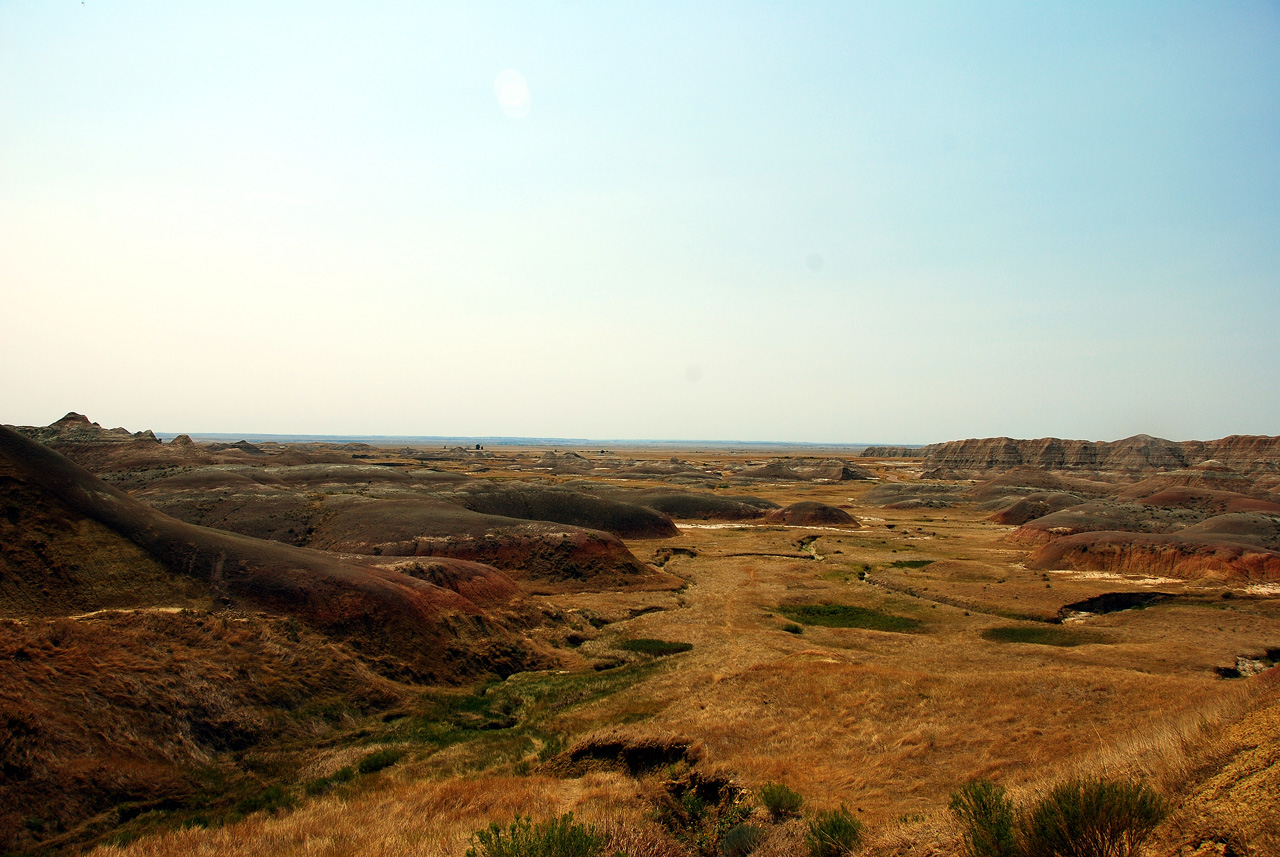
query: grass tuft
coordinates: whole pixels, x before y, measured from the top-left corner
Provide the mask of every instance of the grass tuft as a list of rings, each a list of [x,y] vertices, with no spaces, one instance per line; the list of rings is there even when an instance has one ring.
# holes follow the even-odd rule
[[[803,803],[803,797],[796,791],[784,784],[768,782],[757,791],[761,802],[768,811],[775,821],[787,816],[798,815]]]
[[[811,857],[842,857],[851,853],[861,842],[863,824],[842,805],[838,810],[819,813],[810,823],[805,839]]]

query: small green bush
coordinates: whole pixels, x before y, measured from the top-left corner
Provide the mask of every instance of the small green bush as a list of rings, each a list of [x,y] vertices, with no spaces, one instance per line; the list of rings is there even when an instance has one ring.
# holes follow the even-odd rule
[[[811,821],[805,839],[811,857],[841,857],[851,853],[860,844],[863,825],[842,805],[838,810],[820,813]]]
[[[782,626],[782,630],[785,632],[798,635],[803,633],[803,628],[801,625],[793,623],[787,623]]]
[[[624,650],[657,656],[665,656],[685,652],[692,649],[692,644],[683,642],[673,642],[650,638],[638,638],[619,641],[617,647]]]
[[[764,840],[766,836],[766,831],[751,824],[742,823],[733,827],[726,832],[720,843],[720,853],[725,857],[745,857],[757,848]]]
[[[1018,847],[1015,835],[1015,810],[1002,787],[988,780],[979,780],[966,785],[952,795],[950,809],[964,829],[964,842],[965,854],[969,857],[1018,857]]]
[[[396,764],[404,755],[404,751],[396,748],[384,748],[370,754],[360,761],[357,767],[360,774],[371,774]]]
[[[1025,857],[1129,857],[1138,853],[1142,845],[1169,812],[1165,800],[1143,783],[1086,778],[1073,778],[1055,788],[1031,808],[1022,819],[1020,825]]]
[[[797,815],[803,804],[803,797],[797,792],[784,784],[769,782],[762,786],[758,792],[761,802],[775,820],[788,816]]]
[[[475,832],[471,838],[471,845],[466,852],[466,857],[599,857],[606,841],[592,826],[576,823],[571,812],[557,819],[551,819],[535,824],[527,817],[516,817],[505,832],[497,823],[491,823],[488,829]]]

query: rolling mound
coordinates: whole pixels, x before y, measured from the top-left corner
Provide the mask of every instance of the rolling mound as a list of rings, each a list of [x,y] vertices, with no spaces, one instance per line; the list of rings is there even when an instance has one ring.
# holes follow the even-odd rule
[[[773,461],[766,464],[748,467],[738,470],[732,474],[736,478],[752,480],[791,481],[805,481],[806,477],[802,475],[791,467],[780,461]]]
[[[1232,513],[1213,517],[1171,533],[1156,534],[1106,531],[1081,533],[1060,538],[1039,547],[1025,563],[1029,569],[1068,569],[1168,575],[1187,579],[1208,578],[1221,580],[1280,581],[1280,517],[1255,513]]]
[[[173,574],[170,569],[136,544],[98,521],[85,517],[43,489],[8,460],[0,456],[0,617],[66,616],[98,610],[140,608],[157,604],[208,609],[213,603],[212,592],[198,580]]]
[[[214,614],[199,612],[109,612],[84,620],[0,621],[0,742],[0,848],[39,851],[93,840],[126,816],[157,808],[199,803],[212,790],[261,791],[252,774],[237,768],[235,759],[252,748],[291,740],[317,741],[343,729],[341,720],[321,712],[376,713],[403,702],[409,690],[375,673],[347,648],[277,617]]]
[[[594,493],[629,504],[648,507],[674,519],[729,520],[749,520],[763,517],[769,510],[779,508],[776,503],[756,497],[719,495],[703,491],[685,491],[674,489],[643,489],[604,487],[597,485],[579,483],[574,486],[584,492]]]
[[[754,498],[745,498],[694,492],[643,492],[635,500],[676,519],[728,520],[750,520],[763,517],[769,509],[778,507],[774,503]]]
[[[361,561],[186,524],[173,519],[106,484],[60,454],[8,429],[0,428],[0,660],[0,849],[70,848],[91,841],[126,818],[155,808],[202,807],[215,800],[224,811],[262,791],[260,771],[244,760],[256,753],[277,753],[289,742],[314,742],[348,730],[347,717],[375,713],[402,703],[414,692],[396,678],[448,683],[540,667],[547,662],[517,634],[536,619],[512,579],[490,567],[451,559]]]
[[[391,486],[333,481],[339,477],[365,476],[362,471],[323,469],[295,475],[285,468],[273,473],[237,473],[227,486],[217,487],[215,472],[210,485],[188,474],[158,483],[137,495],[153,506],[183,521],[302,547],[367,556],[434,556],[480,562],[500,568],[532,592],[636,586],[660,588],[679,585],[673,578],[640,562],[617,537],[610,533],[538,520],[527,520],[477,512],[441,498],[456,495],[415,490],[414,475],[401,473]]]
[[[207,597],[225,605],[238,605],[295,617],[314,629],[343,640],[374,657],[394,652],[408,673],[424,680],[450,680],[460,675],[483,673],[494,667],[484,656],[490,627],[501,626],[504,616],[483,609],[451,589],[370,564],[360,564],[331,554],[196,526],[171,518],[108,485],[54,451],[7,428],[0,428],[0,460],[21,479],[22,489],[55,499],[48,514],[70,511],[126,539],[172,573],[202,586]],[[468,565],[459,574],[497,578],[491,583],[495,591],[503,587],[501,572]],[[23,506],[8,506],[19,511],[5,516],[14,526],[23,527]],[[55,586],[45,586],[49,599],[64,599]]]
[[[991,516],[989,520],[996,523],[1017,526],[1068,508],[1081,504],[1081,498],[1073,494],[1061,493],[1046,493],[1042,492],[1028,495],[1018,500],[1014,504]]]
[[[488,483],[477,480],[441,497],[474,512],[528,520],[547,521],[595,530],[602,530],[624,538],[668,538],[679,534],[670,517],[656,510],[560,488],[546,488],[524,483]]]
[[[1259,499],[1234,492],[1190,487],[1160,487],[1153,493],[1145,493],[1155,486],[1147,486],[1140,490],[1136,487],[1121,493],[1116,497],[1137,500],[1145,505],[1172,508],[1193,509],[1208,512],[1230,513],[1235,512],[1257,512],[1273,514],[1280,514],[1280,503]]]
[[[1280,581],[1280,551],[1261,548],[1231,534],[1202,533],[1147,534],[1102,531],[1082,533],[1057,539],[1036,549],[1024,564],[1030,570],[1065,569],[1176,577],[1191,580],[1270,582]]]
[[[963,501],[962,487],[954,485],[927,483],[882,483],[875,486],[867,493],[865,500],[868,504],[889,508],[943,508]]]
[[[874,474],[862,466],[837,458],[831,458],[812,463],[796,464],[793,469],[803,477],[816,481],[824,481],[835,482],[869,480],[874,479]]]
[[[1200,521],[1205,516],[1192,510],[1147,506],[1136,503],[1121,503],[1110,501],[1091,501],[1052,512],[1026,522],[1008,536],[1012,541],[1023,544],[1043,544],[1052,540],[1080,533],[1104,531],[1119,531],[1137,533],[1167,533]]]
[[[1025,495],[1048,493],[1063,493],[1079,495],[1083,498],[1092,498],[1105,496],[1114,492],[1115,487],[1112,483],[1098,482],[1075,476],[1069,476],[1023,465],[1002,473],[970,489],[967,495],[980,502],[1003,500]]]
[[[860,526],[857,520],[841,509],[813,501],[801,501],[770,512],[766,517],[766,521],[801,526],[836,526],[846,528],[856,528]]]

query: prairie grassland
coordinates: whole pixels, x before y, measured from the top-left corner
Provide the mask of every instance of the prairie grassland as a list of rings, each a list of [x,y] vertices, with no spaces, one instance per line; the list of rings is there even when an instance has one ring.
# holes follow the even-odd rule
[[[341,857],[354,854],[394,857],[409,855],[462,855],[472,832],[486,826],[491,819],[508,820],[519,814],[541,819],[572,811],[585,822],[644,826],[634,794],[634,783],[620,774],[596,774],[577,779],[557,779],[539,776],[486,776],[414,781],[388,773],[377,786],[352,797],[327,796],[313,800],[300,809],[280,815],[257,814],[237,824],[214,829],[192,828],[143,839],[124,847],[105,846],[95,850],[97,857],[186,854],[195,857],[210,855]]]
[[[1222,598],[1225,587],[1045,575],[1020,567],[1025,551],[1002,540],[1006,532],[973,508],[886,510],[861,504],[866,486],[776,484],[733,489],[786,503],[809,498],[848,508],[864,525],[847,531],[756,525],[685,529],[676,539],[628,543],[641,560],[678,546],[663,568],[687,581],[675,592],[587,593],[544,597],[546,604],[595,617],[601,626],[583,645],[562,650],[565,667],[586,671],[643,656],[621,651],[620,641],[641,638],[692,644],[692,650],[662,658],[640,678],[547,714],[539,733],[572,740],[607,727],[638,736],[678,736],[700,748],[707,769],[720,769],[748,789],[773,780],[796,788],[814,810],[848,806],[867,824],[871,854],[926,854],[957,847],[946,808],[950,792],[977,776],[999,780],[1017,797],[1031,795],[1071,773],[1141,775],[1184,803],[1159,840],[1170,854],[1191,838],[1223,829],[1218,793],[1264,796],[1280,726],[1276,684],[1263,679],[1223,681],[1213,669],[1280,644],[1280,605],[1275,598]],[[556,779],[539,772],[539,752],[532,743],[487,756],[460,744],[421,752],[417,760],[274,817],[260,814],[221,828],[185,830],[95,852],[99,857],[192,854],[381,854],[462,855],[470,832],[521,813],[544,819],[569,810],[612,831],[612,845],[632,857],[680,853],[648,819],[657,771],[632,776],[619,772]],[[1166,604],[1087,618],[1081,645],[1066,647],[983,637],[993,627],[1040,627],[1064,605],[1110,591],[1156,589],[1185,597]],[[852,605],[919,623],[908,632],[807,625],[791,634],[779,606],[824,604]],[[777,827],[756,855],[796,854],[801,836],[795,823]],[[1240,842],[1267,842],[1267,809],[1241,812]]]

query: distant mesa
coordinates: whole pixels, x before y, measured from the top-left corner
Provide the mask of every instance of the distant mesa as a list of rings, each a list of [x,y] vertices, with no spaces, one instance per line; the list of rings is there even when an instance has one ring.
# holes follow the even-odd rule
[[[911,446],[873,446],[865,448],[860,455],[866,458],[921,458],[925,455],[923,447]]]
[[[1280,437],[1254,436],[1231,436],[1213,441],[1192,441],[1176,442],[1141,434],[1113,442],[1102,442],[1045,438],[1030,440],[1017,440],[1006,437],[971,439],[928,445],[923,448],[924,465],[927,469],[966,472],[1005,470],[1024,465],[1053,470],[1103,471],[1135,473],[1186,468],[1212,459],[1222,467],[1245,472],[1280,466]]]
[[[835,526],[847,528],[856,528],[860,526],[858,521],[842,509],[814,501],[801,501],[770,512],[765,518],[769,522],[800,526]]]

